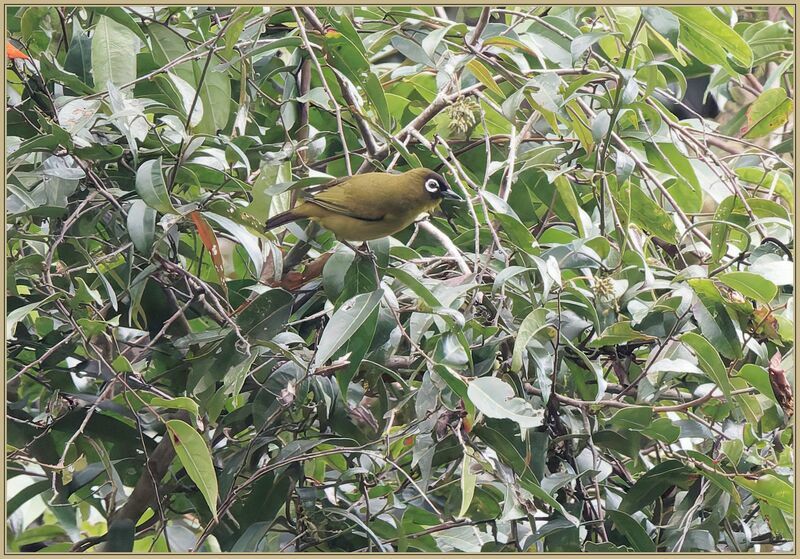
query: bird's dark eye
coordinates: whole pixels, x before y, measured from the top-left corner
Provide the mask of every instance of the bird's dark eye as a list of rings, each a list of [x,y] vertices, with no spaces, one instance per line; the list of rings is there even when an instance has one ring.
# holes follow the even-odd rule
[[[431,179],[426,180],[424,186],[427,191],[432,194],[438,193],[440,190],[440,185],[436,179],[431,178]]]

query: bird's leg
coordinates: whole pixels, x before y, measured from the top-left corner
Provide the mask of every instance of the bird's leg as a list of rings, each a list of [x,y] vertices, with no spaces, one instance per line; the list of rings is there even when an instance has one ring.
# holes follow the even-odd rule
[[[353,251],[357,256],[369,259],[371,261],[376,281],[376,286],[380,286],[380,275],[378,269],[378,263],[375,255],[365,241],[359,249],[355,247],[347,241],[341,240],[342,243]]]
[[[349,242],[344,240],[340,240],[340,242],[349,248],[358,256],[364,258],[368,258],[375,261],[375,257],[369,249],[366,243],[363,244],[361,248],[357,248]]]

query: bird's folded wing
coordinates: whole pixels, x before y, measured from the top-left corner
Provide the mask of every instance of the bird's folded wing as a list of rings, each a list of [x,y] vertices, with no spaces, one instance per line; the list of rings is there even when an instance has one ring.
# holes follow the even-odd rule
[[[374,189],[367,188],[359,182],[348,182],[334,186],[317,194],[307,201],[330,211],[353,218],[368,221],[380,221],[384,218],[386,213],[383,204],[376,204],[374,198],[376,193]]]

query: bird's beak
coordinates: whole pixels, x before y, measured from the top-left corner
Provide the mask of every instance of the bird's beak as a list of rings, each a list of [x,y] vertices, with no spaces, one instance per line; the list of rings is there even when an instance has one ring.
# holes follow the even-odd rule
[[[441,194],[442,198],[457,201],[463,201],[463,198],[453,191],[449,189],[448,190],[442,191]]]

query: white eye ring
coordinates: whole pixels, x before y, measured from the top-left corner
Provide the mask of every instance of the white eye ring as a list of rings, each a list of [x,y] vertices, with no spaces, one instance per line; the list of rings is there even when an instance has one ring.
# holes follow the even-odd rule
[[[440,189],[438,181],[432,178],[426,181],[424,186],[427,191],[432,194],[438,193]]]

